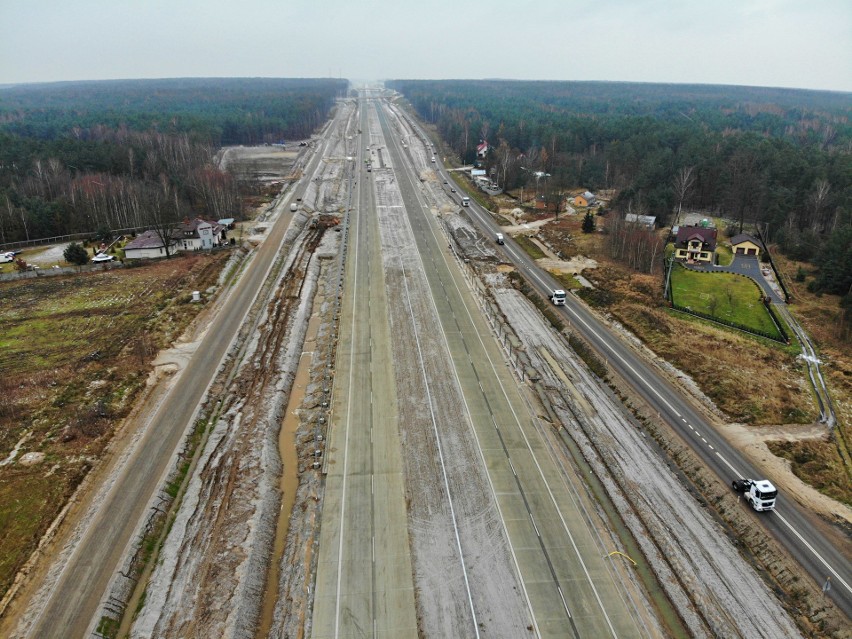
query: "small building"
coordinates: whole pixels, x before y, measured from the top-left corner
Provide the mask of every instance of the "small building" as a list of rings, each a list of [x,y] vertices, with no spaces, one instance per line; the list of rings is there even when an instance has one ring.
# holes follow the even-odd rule
[[[596,205],[597,200],[594,194],[593,195],[590,191],[586,191],[582,194],[578,195],[574,197],[574,204],[579,207],[587,207]]]
[[[134,259],[157,258],[166,256],[165,246],[159,235],[154,230],[149,230],[142,233],[133,240],[127,243],[123,248],[125,259]],[[177,242],[173,237],[169,242],[169,255],[175,254],[179,249]]]
[[[565,210],[566,200],[562,197],[551,196],[550,199],[543,195],[538,195],[535,199],[535,208],[545,210],[552,212],[560,212]]]
[[[217,224],[225,229],[233,229],[235,225],[235,218],[225,218],[217,221]]]
[[[625,215],[625,222],[639,225],[647,227],[649,229],[654,229],[656,225],[656,216],[640,215],[629,213]]]
[[[752,256],[758,257],[763,248],[762,243],[757,239],[747,234],[738,234],[730,239],[733,254],[741,255]]]
[[[675,258],[692,262],[713,262],[717,240],[717,230],[713,228],[707,228],[699,226],[680,226],[678,230],[675,243]]]
[[[485,158],[489,150],[489,146],[487,140],[485,140],[477,146],[476,153],[478,158]]]

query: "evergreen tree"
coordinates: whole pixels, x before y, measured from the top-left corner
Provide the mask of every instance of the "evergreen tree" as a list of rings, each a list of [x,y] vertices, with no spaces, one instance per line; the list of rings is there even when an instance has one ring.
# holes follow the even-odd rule
[[[583,220],[582,225],[582,231],[585,233],[590,233],[594,232],[596,227],[595,216],[591,212],[587,212]]]
[[[78,243],[70,243],[65,249],[63,255],[66,262],[77,265],[83,265],[87,263],[89,259],[88,253],[82,245]]]

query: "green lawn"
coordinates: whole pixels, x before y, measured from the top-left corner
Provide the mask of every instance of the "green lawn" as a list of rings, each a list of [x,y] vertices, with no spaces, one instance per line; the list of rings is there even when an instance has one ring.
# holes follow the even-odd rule
[[[781,337],[767,310],[761,301],[762,292],[756,283],[746,277],[729,273],[714,273],[691,271],[677,264],[671,274],[671,284],[674,303],[679,306],[771,335]]]
[[[732,263],[733,259],[733,253],[731,248],[727,246],[723,245],[718,245],[716,248],[716,263],[722,266],[728,266]]]

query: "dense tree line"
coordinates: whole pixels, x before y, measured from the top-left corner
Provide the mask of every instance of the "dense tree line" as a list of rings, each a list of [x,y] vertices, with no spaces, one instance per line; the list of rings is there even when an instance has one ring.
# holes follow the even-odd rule
[[[670,224],[683,206],[717,212],[736,221],[738,228],[758,227],[793,257],[813,261],[832,276],[817,278],[816,289],[847,295],[849,285],[835,270],[852,277],[852,260],[834,264],[845,255],[841,249],[824,252],[828,241],[842,243],[852,222],[852,95],[844,93],[747,87],[578,82],[454,81],[397,80],[387,84],[404,95],[424,120],[435,124],[443,138],[465,163],[475,160],[477,143],[486,138],[491,147],[485,167],[508,190],[529,184],[537,172],[548,176],[543,180],[535,179],[535,188],[552,193],[566,188],[615,189],[614,212],[656,215],[660,224]]]
[[[142,226],[168,211],[169,217],[200,215],[214,219],[237,216],[240,209],[239,189],[234,178],[211,164],[217,147],[228,144],[254,144],[306,137],[327,119],[335,99],[346,91],[348,83],[338,80],[260,79],[185,79],[60,83],[0,88],[0,244],[45,236]]]

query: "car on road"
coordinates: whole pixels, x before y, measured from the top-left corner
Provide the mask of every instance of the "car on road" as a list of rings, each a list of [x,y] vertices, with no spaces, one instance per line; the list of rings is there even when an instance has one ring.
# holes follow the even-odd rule
[[[114,256],[101,253],[98,253],[90,260],[94,263],[100,263],[112,261],[115,259]]]
[[[445,184],[448,184],[448,182],[449,181],[445,180],[444,179],[443,184],[447,185]]]
[[[456,189],[455,188],[451,188],[451,191],[452,193],[456,193]]]

